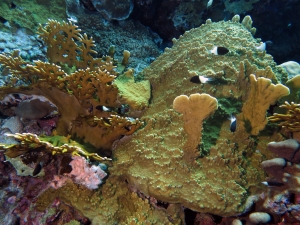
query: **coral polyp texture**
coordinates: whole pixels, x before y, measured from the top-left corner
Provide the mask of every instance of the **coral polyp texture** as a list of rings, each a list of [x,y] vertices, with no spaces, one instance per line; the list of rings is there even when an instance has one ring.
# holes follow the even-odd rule
[[[286,74],[276,67],[271,55],[256,48],[262,43],[251,35],[256,32],[252,25],[252,19],[247,15],[240,24],[238,15],[230,21],[213,23],[210,19],[198,28],[193,29],[187,32],[178,39],[174,39],[172,48],[168,49],[141,73],[150,81],[152,88],[152,96],[150,104],[141,119],[145,121],[145,127],[136,132],[128,142],[123,141],[114,151],[115,163],[112,172],[127,180],[129,184],[134,190],[138,190],[145,195],[163,202],[181,205],[195,211],[205,213],[211,213],[223,216],[236,215],[245,211],[247,198],[251,195],[261,190],[260,182],[265,178],[260,165],[265,155],[267,142],[278,141],[284,139],[275,131],[266,129],[267,120],[266,115],[269,106],[284,96],[289,95],[289,89],[280,83],[287,80]],[[215,55],[211,50],[215,47],[223,47],[229,50],[227,54]],[[213,78],[201,84],[191,82],[191,77],[200,76],[207,78]],[[230,132],[230,115],[235,115],[237,127],[234,132]],[[194,97],[200,101],[193,101]],[[262,134],[268,131],[268,135]]]

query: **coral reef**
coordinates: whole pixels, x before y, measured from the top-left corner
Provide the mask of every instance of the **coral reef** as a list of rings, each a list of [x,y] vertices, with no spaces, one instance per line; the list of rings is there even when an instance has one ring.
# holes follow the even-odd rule
[[[52,223],[65,224],[71,220],[75,220],[79,221],[83,224],[87,224],[91,221],[81,214],[71,205],[58,199],[56,199],[50,203],[48,208],[42,212],[37,211],[35,207],[35,202],[40,194],[44,192],[49,187],[54,175],[68,171],[63,167],[66,167],[65,160],[67,158],[61,155],[54,156],[51,161],[51,156],[43,153],[36,153],[34,154],[28,153],[17,159],[19,161],[19,165],[25,163],[31,166],[36,163],[37,157],[38,155],[42,156],[44,163],[44,175],[34,177],[31,175],[22,176],[18,175],[16,170],[10,162],[5,160],[4,154],[0,151],[0,160],[1,178],[0,176],[1,193],[0,224],[15,224],[17,223],[22,225],[31,224],[48,224]]]
[[[264,130],[266,122],[266,111],[269,105],[283,96],[288,94],[288,88],[278,83],[287,80],[286,73],[277,67],[271,56],[255,48],[261,43],[251,35],[255,32],[249,15],[240,23],[237,16],[231,21],[214,23],[209,20],[198,28],[190,30],[178,39],[173,40],[174,46],[163,54],[147,68],[143,72],[144,77],[150,80],[152,91],[151,103],[141,119],[145,120],[146,126],[134,133],[131,139],[125,140],[119,144],[114,151],[115,162],[111,172],[117,174],[128,182],[132,188],[138,190],[146,196],[164,202],[181,204],[185,207],[198,212],[215,214],[225,216],[239,214],[245,211],[248,197],[260,191],[262,187],[258,185],[264,178],[264,172],[259,168],[264,157],[269,155],[264,151],[266,144],[272,140],[279,141],[284,139],[276,131]],[[185,124],[201,118],[201,113],[210,112],[208,103],[198,107],[198,112],[181,115],[176,112],[177,108],[175,98],[180,95],[190,96],[197,93],[206,94],[218,100],[218,109],[203,122],[202,134],[197,133],[202,129],[191,132],[186,131]],[[260,114],[264,124],[252,124],[244,117],[247,104],[251,105],[254,114]],[[250,93],[258,87],[256,81],[266,82],[266,86],[259,86],[262,96],[269,95],[274,96],[265,102],[259,101],[260,96]],[[214,55],[209,51],[216,46],[226,47],[230,52],[225,55]],[[195,84],[189,80],[196,75],[212,78],[209,82],[202,84]],[[233,113],[237,120],[237,127],[235,132],[230,132],[228,117]],[[191,134],[203,136],[195,141],[192,146],[188,146]],[[196,154],[189,158],[184,157],[187,148]],[[181,112],[188,110],[190,106],[181,104]],[[268,136],[262,134],[269,131]],[[273,87],[278,84],[278,88]]]
[[[300,58],[298,41],[299,37],[299,20],[295,12],[299,11],[300,7],[297,0],[283,1],[279,0],[224,0],[220,1],[204,0],[191,1],[173,0],[135,0],[134,7],[131,17],[137,20],[157,33],[162,38],[163,46],[170,47],[172,38],[177,38],[185,32],[202,24],[209,18],[213,21],[229,20],[237,13],[244,15],[250,15],[254,18],[255,26],[258,30],[257,36],[267,43],[267,52],[272,55],[278,64],[293,60],[299,62]],[[209,7],[207,7],[209,1],[213,4]],[[280,29],[280,35],[277,34]]]
[[[75,18],[75,21],[78,21],[77,25],[81,27],[89,36],[92,36],[96,43],[95,50],[101,55],[107,55],[110,48],[110,46],[115,46],[115,59],[122,60],[124,48],[130,52],[131,52],[130,59],[128,63],[129,67],[135,68],[135,75],[137,75],[140,71],[151,63],[161,52],[161,50],[158,45],[162,42],[161,38],[147,27],[144,26],[138,21],[130,19],[122,20],[118,22],[106,20],[100,13],[95,13],[96,9],[91,9],[90,5],[92,5],[90,0],[81,1],[77,0],[66,0],[67,6],[67,13],[70,18]],[[113,3],[119,1],[108,1]],[[85,8],[81,4],[83,1]],[[126,3],[131,1],[123,1]]]
[[[268,150],[274,153],[275,158],[263,161],[262,163],[262,167],[268,176],[264,182],[263,182],[266,186],[261,194],[253,197],[255,203],[252,207],[250,215],[244,215],[243,221],[244,220],[257,224],[261,223],[276,224],[297,224],[300,219],[300,209],[299,192],[300,188],[299,175],[299,143],[293,139],[289,139],[279,142],[270,142],[267,146]]]
[[[287,71],[289,78],[290,79],[291,79],[296,76],[300,74],[300,67],[299,63],[298,63],[294,61],[290,61],[283,63],[279,65],[281,67]]]
[[[2,167],[1,174],[9,174],[6,179],[9,184],[7,188],[3,186],[6,200],[12,204],[1,211],[1,223],[7,224],[7,221],[20,221],[20,223],[43,224],[55,221],[62,224],[75,219],[83,224],[91,222],[85,217],[91,218],[94,224],[104,223],[110,224],[127,222],[131,224],[138,224],[150,221],[154,224],[168,224],[167,213],[149,204],[149,199],[144,199],[129,191],[125,182],[114,176],[105,182],[105,186],[98,188],[106,174],[98,165],[90,165],[90,161],[86,161],[82,156],[92,161],[107,159],[87,150],[93,151],[106,149],[111,153],[111,146],[114,141],[126,135],[130,135],[141,126],[142,122],[135,118],[126,117],[127,113],[139,113],[147,107],[150,94],[150,84],[146,81],[139,84],[134,82],[132,70],[125,72],[117,83],[122,87],[122,80],[130,87],[139,89],[145,93],[143,97],[138,95],[127,88],[122,88],[120,93],[115,81],[118,75],[114,60],[109,57],[95,58],[91,55],[97,53],[91,49],[94,44],[92,39],[80,34],[80,30],[71,23],[60,23],[51,19],[47,25],[39,28],[39,35],[48,46],[47,55],[49,62],[45,62],[38,60],[31,63],[24,60],[15,52],[11,54],[0,54],[0,60],[3,65],[10,69],[11,75],[7,87],[1,87],[1,112],[6,119],[1,129],[1,134],[15,139],[3,138],[1,149],[7,158],[6,162],[1,151],[1,165],[8,164],[8,167]],[[35,134],[22,132],[28,124],[25,120],[36,122],[40,122],[40,128],[45,127],[55,128],[51,136],[43,136],[39,137]],[[94,142],[81,145],[70,139],[70,132],[75,138],[84,137]],[[177,214],[177,206],[169,217],[178,224],[182,219]],[[12,166],[16,166],[18,171],[27,170],[17,175]],[[6,212],[13,213],[7,217],[2,217]],[[19,191],[15,193],[10,192],[18,187]],[[51,123],[53,118],[57,118],[57,123]],[[93,149],[88,144],[95,144]],[[98,208],[104,209],[99,212]]]
[[[6,180],[2,201],[6,203],[1,214],[12,213],[12,218],[0,217],[2,221],[27,221],[32,224],[58,223],[127,224],[185,224],[187,210],[196,212],[195,223],[216,224],[213,214],[220,216],[235,216],[253,223],[279,222],[278,212],[293,211],[294,215],[290,219],[298,218],[297,202],[292,202],[293,195],[298,199],[299,182],[298,143],[294,138],[283,142],[284,137],[267,122],[267,112],[270,106],[289,94],[289,88],[283,85],[288,80],[287,73],[276,65],[271,56],[256,47],[261,45],[261,40],[252,37],[256,30],[252,25],[252,17],[246,16],[240,24],[240,16],[234,16],[230,21],[214,23],[210,20],[198,28],[190,30],[178,39],[173,39],[174,47],[170,48],[139,75],[147,81],[135,82],[133,68],[123,72],[130,62],[130,51],[124,51],[123,63],[116,62],[114,46],[110,47],[109,56],[97,58],[93,39],[81,33],[77,26],[69,22],[60,23],[50,19],[47,24],[38,28],[38,34],[47,47],[47,62],[38,59],[32,63],[24,60],[18,53],[0,54],[0,61],[11,73],[6,87],[0,87],[0,110],[5,118],[1,122],[3,139],[0,166]],[[260,193],[266,189],[261,182],[291,191],[273,199]],[[289,125],[296,121],[290,116],[274,114],[280,119],[289,121]],[[211,50],[220,47],[227,49],[226,54],[213,54]],[[230,129],[229,116],[236,119],[236,129]],[[224,219],[224,223],[240,224],[232,217]],[[206,82],[191,82],[194,76],[202,77]],[[297,105],[291,103],[289,114],[296,112]],[[113,158],[102,165],[96,161],[109,159],[99,154]],[[37,136],[44,131],[48,136]],[[24,129],[34,130],[25,134]],[[270,177],[266,177],[261,165]],[[276,153],[280,158],[272,159]],[[33,125],[38,125],[39,129],[35,130]],[[284,202],[287,208],[281,208]],[[109,166],[108,170],[100,168]],[[259,203],[265,202],[268,206]]]
[[[19,29],[14,32],[10,32],[0,31],[0,51],[2,52],[8,53],[13,51],[17,49],[19,50],[21,57],[30,61],[34,59],[41,58],[45,57],[44,56],[44,50],[37,41],[37,39],[35,36],[31,36],[25,31],[21,29]]]
[[[118,94],[118,88],[113,82],[117,75],[113,61],[111,57],[97,58],[91,56],[96,53],[92,48],[94,45],[92,38],[89,39],[86,34],[82,35],[77,27],[71,23],[60,23],[53,20],[49,20],[45,27],[39,27],[39,37],[48,45],[47,56],[50,62],[35,61],[33,65],[29,64],[20,57],[14,54],[0,54],[0,62],[8,68],[9,68],[12,74],[11,82],[16,82],[21,80],[29,84],[30,88],[2,89],[2,95],[4,98],[6,93],[18,93],[29,95],[41,95],[48,99],[54,106],[58,108],[60,117],[56,129],[58,135],[67,135],[70,133],[78,138],[93,145],[97,148],[110,149],[113,142],[124,135],[130,135],[143,124],[139,120],[118,115],[117,110],[110,112],[105,112],[101,107],[110,107],[117,108],[122,106],[118,99],[123,97]],[[14,111],[17,116],[17,108]],[[17,106],[21,107],[22,102]],[[71,71],[68,75],[66,71]]]
[[[150,85],[149,81],[145,80],[143,80],[137,83],[134,78],[134,73],[132,69],[130,69],[116,79],[115,84],[117,85],[120,95],[122,95],[122,103],[125,103],[129,105],[130,109],[134,112],[143,110],[148,106],[150,97],[151,97]]]

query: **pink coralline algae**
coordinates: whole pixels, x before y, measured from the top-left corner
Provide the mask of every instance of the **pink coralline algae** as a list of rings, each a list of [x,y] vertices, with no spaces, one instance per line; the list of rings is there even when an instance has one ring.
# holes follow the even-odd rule
[[[72,156],[73,160],[68,164],[72,166],[72,170],[71,173],[67,175],[70,176],[74,178],[75,182],[76,182],[85,186],[90,189],[97,189],[98,187],[102,182],[103,178],[107,175],[99,166],[94,166],[96,165],[89,166],[87,160],[81,157],[77,156]]]

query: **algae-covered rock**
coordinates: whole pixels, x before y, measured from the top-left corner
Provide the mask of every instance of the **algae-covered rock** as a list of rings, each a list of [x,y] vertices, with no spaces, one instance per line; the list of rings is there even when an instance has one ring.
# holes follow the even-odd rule
[[[274,102],[268,101],[251,101],[256,95],[250,95],[250,89],[252,85],[250,75],[255,79],[262,77],[270,83],[277,84],[287,80],[286,74],[277,68],[271,56],[257,48],[261,44],[260,40],[253,38],[254,29],[251,25],[251,18],[247,17],[248,22],[239,23],[235,16],[233,21],[213,23],[210,19],[201,27],[188,31],[177,40],[173,40],[174,44],[172,48],[167,50],[143,72],[144,77],[150,81],[152,89],[152,96],[150,104],[142,118],[146,125],[133,135],[132,139],[119,145],[114,151],[115,165],[111,173],[118,174],[129,183],[131,187],[160,201],[171,203],[177,203],[195,211],[226,216],[236,215],[244,211],[247,198],[251,195],[256,194],[260,188],[259,184],[264,178],[264,173],[261,169],[261,163],[264,157],[268,157],[265,148],[268,141],[281,140],[281,136],[274,131],[269,130],[269,137],[261,134],[266,125],[251,123],[243,118],[242,107],[245,102],[256,102],[252,113],[266,114],[267,106]],[[217,99],[219,107],[214,114],[204,120],[201,140],[197,143],[188,142],[193,134],[186,131],[185,125],[188,119],[173,109],[173,100],[180,95],[185,95],[189,96],[196,93],[209,95]],[[202,76],[210,79],[205,84],[191,82],[191,77]],[[235,114],[237,125],[235,132],[230,132],[230,114]],[[223,47],[229,50],[228,54],[216,55],[211,50],[215,47]],[[196,151],[197,159],[192,160],[185,154]],[[199,117],[202,110],[206,110],[209,105],[203,104],[199,109]],[[283,96],[278,93],[274,93],[275,96]],[[196,112],[190,116],[197,116]]]
[[[61,21],[67,19],[65,1],[55,0],[48,1],[46,0],[13,0],[15,1],[7,0],[2,0],[0,3],[0,16],[9,22],[9,26],[15,26],[19,27],[26,28],[35,33],[38,26],[41,22],[43,24],[47,22],[49,18],[54,19]]]

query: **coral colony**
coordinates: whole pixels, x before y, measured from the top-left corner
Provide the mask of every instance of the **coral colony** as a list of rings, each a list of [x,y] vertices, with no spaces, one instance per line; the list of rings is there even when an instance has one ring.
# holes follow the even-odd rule
[[[248,15],[241,21],[237,14],[230,20],[215,23],[208,19],[206,23],[173,40],[173,48],[168,48],[149,66],[141,72],[142,80],[135,81],[133,69],[126,69],[131,53],[125,50],[121,62],[114,58],[115,49],[111,46],[109,55],[97,58],[93,39],[79,29],[71,20],[61,23],[55,20],[49,20],[46,25],[38,27],[38,37],[47,48],[45,60],[26,61],[17,50],[0,54],[0,62],[7,73],[4,86],[0,88],[1,140],[1,224],[172,224],[186,224],[191,213],[200,224],[275,224],[294,223],[300,220],[299,168],[300,114],[297,91],[300,87],[299,76],[289,79],[285,70],[277,66],[272,57],[264,51],[266,45],[253,37],[256,30],[252,25],[252,18]],[[132,10],[130,3],[123,16],[127,18]],[[284,103],[271,112],[271,108],[279,102]],[[207,7],[212,8],[216,3],[208,0]]]

